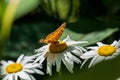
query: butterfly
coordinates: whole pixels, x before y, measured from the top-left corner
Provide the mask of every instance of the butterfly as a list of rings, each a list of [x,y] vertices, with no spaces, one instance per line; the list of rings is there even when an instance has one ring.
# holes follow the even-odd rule
[[[45,39],[40,39],[40,41],[38,42],[43,43],[58,43],[60,41],[58,41],[62,35],[63,32],[66,25],[66,23],[65,21],[62,25],[53,32],[48,35],[47,36]]]

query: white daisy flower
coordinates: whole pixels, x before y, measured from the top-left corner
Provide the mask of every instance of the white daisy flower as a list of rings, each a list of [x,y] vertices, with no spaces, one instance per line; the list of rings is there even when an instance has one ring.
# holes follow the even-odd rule
[[[88,42],[84,41],[75,41],[71,40],[69,36],[67,36],[67,38],[62,41],[58,41],[60,42],[56,44],[49,44],[44,46],[40,48],[35,50],[37,57],[35,61],[36,62],[42,63],[47,57],[47,70],[46,70],[48,74],[52,75],[52,69],[51,71],[52,65],[56,65],[56,70],[58,73],[61,67],[61,61],[62,61],[68,70],[72,73],[73,73],[74,62],[79,63],[81,63],[80,59],[75,56],[80,56],[83,52],[85,49],[80,46],[79,45],[79,44],[86,43]]]
[[[111,45],[105,44],[104,44],[101,42],[97,42],[97,44],[98,46],[89,47],[87,48],[91,50],[86,52],[81,56],[79,56],[83,59],[85,59],[85,62],[82,63],[84,64],[88,59],[92,58],[92,59],[88,67],[90,68],[91,67],[100,62],[105,60],[109,60],[114,58],[118,55],[120,54],[120,41],[116,42],[118,41],[114,41]]]
[[[37,80],[30,74],[32,73],[36,73],[41,75],[45,74],[43,72],[39,70],[41,67],[41,65],[36,63],[33,64],[31,61],[32,61],[32,57],[27,57],[29,56],[25,57],[24,55],[21,55],[17,60],[16,62],[10,60],[7,62],[3,60],[1,62],[2,65],[0,67],[1,71],[0,75],[1,75],[3,79],[1,80],[19,80],[19,78],[25,80]]]

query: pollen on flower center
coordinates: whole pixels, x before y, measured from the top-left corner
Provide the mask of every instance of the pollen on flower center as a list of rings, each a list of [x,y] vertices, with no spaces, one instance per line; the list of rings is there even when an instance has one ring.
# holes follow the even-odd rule
[[[64,50],[68,47],[66,43],[61,41],[58,42],[60,43],[51,43],[49,47],[50,52],[55,53],[56,53],[60,52]]]
[[[18,72],[22,70],[23,68],[23,66],[21,64],[17,63],[12,63],[14,64],[9,64],[6,68],[6,72],[9,73],[9,74]]]
[[[107,45],[105,46],[101,46],[98,50],[98,54],[101,56],[110,56],[114,53],[116,52],[116,48],[113,46]]]

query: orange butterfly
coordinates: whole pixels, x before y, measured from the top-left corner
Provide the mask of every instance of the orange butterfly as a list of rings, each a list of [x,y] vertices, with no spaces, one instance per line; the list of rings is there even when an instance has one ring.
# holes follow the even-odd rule
[[[45,39],[40,39],[39,43],[40,42],[41,43],[58,43],[60,41],[58,41],[62,34],[66,25],[66,22],[64,22],[59,28],[50,34],[48,35],[47,36]]]

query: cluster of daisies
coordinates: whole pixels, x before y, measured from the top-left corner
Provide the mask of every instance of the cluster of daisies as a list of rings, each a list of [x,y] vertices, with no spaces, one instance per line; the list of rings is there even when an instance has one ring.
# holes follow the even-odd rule
[[[44,72],[41,71],[42,67],[42,63],[45,61],[47,61],[47,66],[46,73],[52,75],[52,66],[55,66],[56,64],[56,71],[59,72],[61,68],[61,64],[63,63],[65,65],[69,72],[73,73],[74,63],[82,64],[81,65],[81,67],[85,64],[88,59],[91,59],[91,61],[88,67],[90,68],[91,67],[100,62],[105,60],[109,60],[114,58],[118,55],[120,54],[120,39],[119,41],[115,41],[111,44],[110,45],[106,44],[104,44],[101,42],[97,42],[97,46],[93,46],[84,48],[85,47],[79,46],[82,44],[87,44],[87,41],[77,41],[71,40],[69,36],[67,36],[64,40],[60,41],[56,44],[48,44],[37,49],[36,48],[35,53],[37,54],[29,56],[24,56],[23,54],[15,61],[17,62],[11,61],[12,60],[6,61],[2,60],[1,63],[1,68],[0,66],[1,72],[2,80],[20,80],[18,79],[25,80],[37,80],[31,75],[34,73],[41,74],[39,75],[44,75]],[[82,59],[83,61],[80,60]]]

